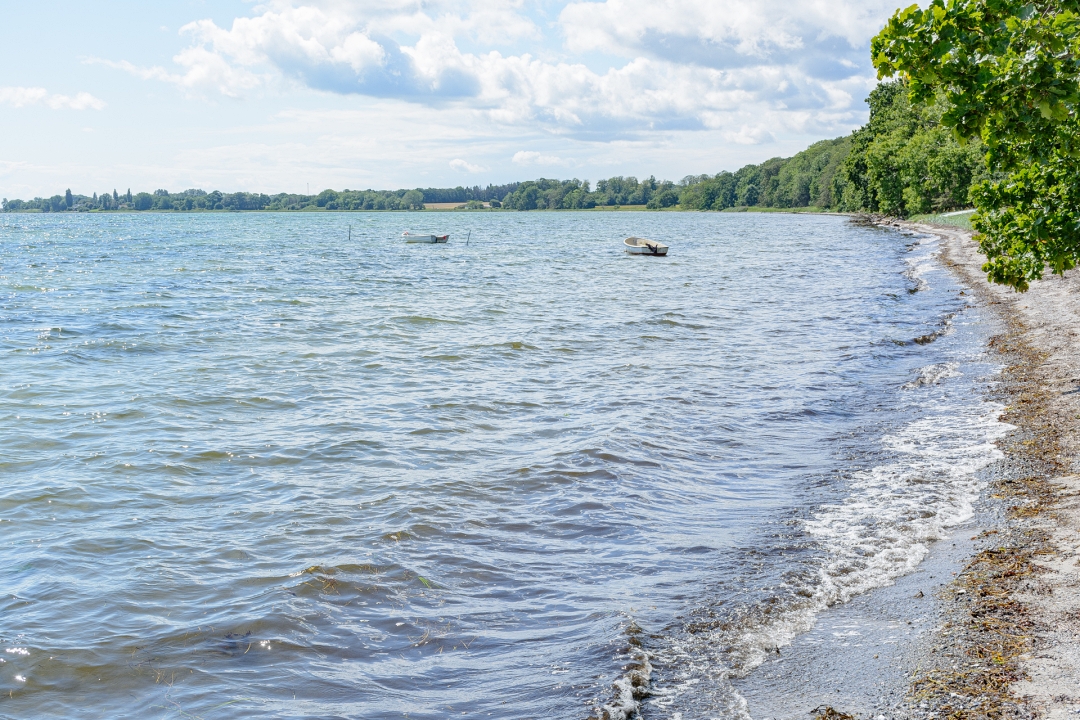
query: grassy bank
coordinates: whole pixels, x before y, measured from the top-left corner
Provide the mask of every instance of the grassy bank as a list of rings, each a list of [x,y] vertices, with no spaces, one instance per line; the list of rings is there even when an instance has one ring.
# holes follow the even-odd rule
[[[909,222],[941,226],[956,227],[967,230],[974,231],[970,221],[975,210],[968,210],[959,213],[931,214],[916,215],[909,218]]]

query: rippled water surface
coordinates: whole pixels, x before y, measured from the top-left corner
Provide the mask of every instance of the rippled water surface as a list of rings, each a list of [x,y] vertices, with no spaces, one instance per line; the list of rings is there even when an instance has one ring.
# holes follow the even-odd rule
[[[829,216],[667,213],[392,214],[0,216],[0,716],[17,718],[420,718],[471,717],[583,719],[602,705],[616,718],[635,708],[631,681],[649,675],[653,692],[639,708],[646,717],[711,717],[742,712],[727,679],[752,670],[766,648],[786,642],[827,605],[888,582],[920,561],[928,543],[971,512],[976,470],[993,457],[997,412],[973,391],[990,370],[979,353],[986,331],[924,242]],[[657,238],[672,245],[668,259],[631,257],[620,250],[627,234]],[[398,236],[403,230],[451,232],[449,245],[404,245]]]

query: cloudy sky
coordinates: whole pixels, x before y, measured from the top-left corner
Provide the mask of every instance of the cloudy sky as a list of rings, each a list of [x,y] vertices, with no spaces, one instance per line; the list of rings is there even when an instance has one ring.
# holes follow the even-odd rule
[[[798,151],[813,141],[847,133],[866,120],[864,99],[875,80],[868,56],[869,40],[898,5],[898,0],[465,0],[176,0],[169,2],[114,0],[52,5],[13,0],[4,3],[0,30],[0,196],[53,195],[69,187],[77,193],[191,187],[262,192],[467,185],[542,177],[591,179],[621,174],[672,179],[729,169]]]

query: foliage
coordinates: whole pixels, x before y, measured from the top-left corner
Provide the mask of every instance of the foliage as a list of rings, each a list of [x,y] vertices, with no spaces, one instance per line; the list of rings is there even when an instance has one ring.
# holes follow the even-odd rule
[[[974,180],[986,177],[981,143],[960,144],[942,124],[939,112],[910,104],[902,83],[890,82],[879,85],[869,96],[870,121],[850,136],[821,141],[790,158],[773,158],[759,165],[747,165],[738,171],[684,178],[679,187],[678,204],[685,209],[712,210],[747,207],[791,209],[813,207],[844,211],[869,211],[904,217],[917,213],[941,212],[969,206],[969,189]]]
[[[725,171],[713,176],[689,177],[682,179],[678,202],[683,208],[701,210],[723,210],[728,208],[749,206],[791,208],[814,206],[831,207],[835,205],[833,198],[833,180],[849,152],[850,137],[818,142],[791,158],[773,158],[759,165],[748,165],[733,173]]]
[[[401,204],[405,209],[416,210],[423,209],[424,205],[424,195],[419,190],[409,190],[401,197]]]
[[[153,211],[223,211],[328,210],[389,210],[422,209],[424,205],[424,192],[417,190],[378,191],[325,190],[317,195],[276,194],[207,192],[193,188],[177,194],[160,188],[156,192],[120,195],[115,191],[90,196],[72,195],[72,206],[67,205],[64,196],[26,201],[20,200],[4,200],[3,210],[7,212],[24,212],[28,211],[57,212],[68,210],[79,212],[120,210]]]
[[[978,212],[972,221],[988,261],[984,268],[991,280],[1023,291],[1049,267],[1057,275],[1080,264],[1080,193],[1075,166],[1080,156],[1080,121],[1076,115],[1080,94],[1080,20],[1076,1],[1042,0],[1038,2],[1005,0],[935,0],[924,10],[916,6],[897,12],[872,42],[873,59],[881,77],[900,75],[906,82],[912,102],[922,105],[941,104],[941,124],[963,139],[981,138],[986,147],[986,158],[993,176],[978,183],[971,192]]]
[[[232,210],[287,211],[323,210],[335,211],[406,210],[424,209],[425,203],[459,202],[470,208],[480,208],[486,202],[492,207],[514,210],[571,209],[629,205],[655,207],[669,207],[679,202],[676,187],[671,181],[657,181],[653,176],[640,182],[634,177],[619,176],[598,181],[594,191],[588,181],[542,179],[485,187],[438,189],[434,188],[386,191],[324,190],[317,195],[204,192],[195,188],[176,194],[160,188],[153,192],[121,195],[114,191],[90,196],[72,195],[70,205],[64,196],[26,201],[4,199],[3,210],[9,212],[59,212],[67,210],[78,212],[119,210],[188,212]]]
[[[506,194],[501,201],[501,206],[506,209],[523,210],[550,209],[585,209],[603,206],[642,205],[654,207],[651,203],[657,194],[674,190],[674,184],[668,181],[658,182],[653,176],[639,182],[636,177],[618,176],[596,182],[596,189],[592,190],[589,182],[576,179],[564,181],[545,179],[520,183],[514,191]]]
[[[851,152],[844,162],[842,175],[834,178],[833,187],[837,207],[846,210],[866,210],[900,217],[961,208],[969,205],[969,190],[974,180],[985,177],[984,149],[978,141],[961,145],[942,124],[939,109],[911,104],[904,83],[887,81],[874,89],[869,96],[870,116],[868,123],[851,136]]]
[[[426,203],[466,203],[473,200],[482,202],[498,201],[508,193],[514,192],[520,184],[516,182],[502,185],[489,185],[485,188],[475,186],[467,188],[460,186],[453,188],[426,188],[420,189]]]

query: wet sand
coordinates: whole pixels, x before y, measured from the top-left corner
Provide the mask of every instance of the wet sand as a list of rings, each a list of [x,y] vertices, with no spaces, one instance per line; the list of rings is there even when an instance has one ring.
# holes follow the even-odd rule
[[[916,715],[917,706],[909,698],[912,673],[930,649],[948,614],[942,594],[963,567],[965,558],[973,554],[975,545],[969,538],[985,517],[981,512],[979,518],[956,529],[955,538],[935,544],[929,557],[914,572],[899,579],[894,585],[878,589],[820,615],[814,628],[735,686],[747,698],[749,715],[756,720],[805,720],[814,714],[813,710],[829,708],[861,718],[907,718]]]

